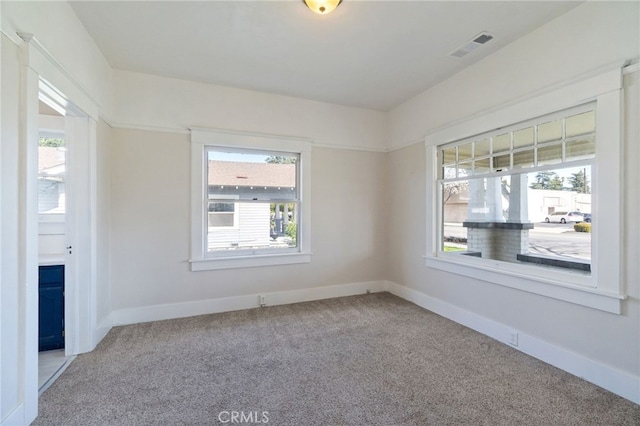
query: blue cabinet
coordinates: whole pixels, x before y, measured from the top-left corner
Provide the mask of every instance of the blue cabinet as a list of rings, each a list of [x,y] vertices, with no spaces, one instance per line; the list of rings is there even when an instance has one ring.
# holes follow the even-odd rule
[[[40,266],[39,271],[39,351],[43,351],[64,348],[64,265],[56,265],[54,266]]]

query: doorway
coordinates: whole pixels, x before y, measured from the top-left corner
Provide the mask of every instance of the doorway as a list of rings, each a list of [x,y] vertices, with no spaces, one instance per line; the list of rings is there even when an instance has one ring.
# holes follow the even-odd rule
[[[41,92],[39,96],[38,175],[37,189],[38,197],[38,353],[38,389],[41,394],[61,373],[71,360],[65,353],[65,317],[64,301],[66,230],[66,154],[67,148],[65,132],[65,119],[66,111],[59,111],[54,101]]]
[[[96,171],[97,121],[99,117],[99,105],[78,82],[31,33],[17,33],[23,41],[19,47],[19,75],[11,77],[19,82],[19,89],[12,92],[19,104],[19,116],[15,118],[17,140],[15,146],[17,157],[16,174],[18,181],[15,186],[17,203],[15,211],[18,223],[15,237],[18,245],[16,272],[20,284],[16,310],[19,319],[16,352],[23,360],[16,363],[15,378],[22,403],[12,415],[28,423],[36,418],[38,409],[39,383],[38,341],[39,337],[39,228],[40,219],[38,201],[38,143],[40,131],[40,103],[43,102],[63,117],[66,148],[64,195],[65,200],[64,241],[64,357],[91,351],[110,328],[109,317],[103,318],[99,327],[97,323],[97,271],[98,257],[96,247],[98,230],[104,233],[109,232],[97,226]],[[62,187],[58,185],[57,191],[60,197]]]
[[[57,89],[41,79],[38,88],[37,199],[38,237],[38,388],[40,394],[60,375],[78,353],[90,350],[91,342],[82,342],[82,322],[90,311],[91,259],[76,255],[77,248],[91,247],[90,218],[86,219],[86,212],[91,211],[90,186],[79,181],[87,180],[90,137],[90,119],[82,110],[66,99]]]

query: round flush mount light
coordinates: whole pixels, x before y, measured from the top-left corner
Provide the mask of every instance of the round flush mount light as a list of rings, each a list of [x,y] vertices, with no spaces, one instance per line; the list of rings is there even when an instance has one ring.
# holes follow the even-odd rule
[[[335,10],[342,1],[343,0],[302,0],[306,5],[310,9],[314,12],[318,14],[325,15]]]

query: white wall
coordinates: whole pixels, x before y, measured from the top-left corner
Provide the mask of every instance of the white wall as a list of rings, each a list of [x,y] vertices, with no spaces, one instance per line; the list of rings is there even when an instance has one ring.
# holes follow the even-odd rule
[[[174,130],[185,130],[191,127],[216,128],[309,138],[315,143],[382,151],[386,149],[387,114],[380,112],[270,94],[130,72],[115,70],[114,75],[114,93],[115,111],[112,124],[117,127],[143,127]]]
[[[312,205],[312,260],[310,264],[195,272],[191,272],[188,264],[190,227],[189,220],[190,143],[189,135],[124,129],[113,129],[111,199],[112,249],[112,301],[114,311],[167,304],[287,291],[384,279],[386,275],[386,153],[326,148],[313,148],[312,153],[311,201]]]
[[[97,46],[66,1],[2,1],[2,32],[19,45],[22,41],[15,32],[24,32],[33,34],[85,92],[100,108],[101,114],[106,117],[110,117],[111,105],[112,70]]]
[[[130,72],[114,71],[114,141],[112,155],[112,245],[118,249],[112,252],[112,298],[115,321],[122,316],[117,311],[161,305],[313,288],[385,279],[386,273],[386,143],[387,115],[380,112],[334,105],[313,101]],[[312,260],[310,264],[200,272],[189,272],[189,136],[186,130],[193,126],[302,137],[312,141]]]
[[[636,188],[640,184],[637,163],[639,157],[638,102],[640,96],[637,73],[625,77],[626,106],[625,129],[624,247],[625,285],[629,299],[625,302],[622,315],[615,315],[543,297],[426,267],[422,258],[425,253],[426,165],[423,137],[435,128],[508,102],[608,63],[625,59],[637,59],[640,53],[639,38],[639,3],[596,2],[584,4],[400,106],[391,112],[391,145],[399,148],[389,154],[390,187],[397,190],[390,192],[390,205],[403,206],[391,223],[390,270],[390,280],[483,318],[487,318],[595,362],[629,374],[633,377],[640,378],[640,293],[638,261],[640,235],[636,226],[639,198]]]
[[[18,49],[2,35],[2,47],[1,80],[2,93],[0,163],[1,196],[0,201],[1,235],[0,270],[1,287],[0,298],[0,356],[2,387],[0,391],[0,422],[8,417],[23,401],[20,392],[21,383],[20,378],[21,349],[24,344],[24,329],[20,325],[20,310],[25,301],[20,296],[19,269],[19,246],[18,219],[19,211],[18,162],[19,108],[19,68],[17,60]]]

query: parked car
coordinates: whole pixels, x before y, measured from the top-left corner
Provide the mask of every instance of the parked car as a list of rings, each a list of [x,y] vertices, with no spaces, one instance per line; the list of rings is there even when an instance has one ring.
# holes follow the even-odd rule
[[[585,213],[584,215],[583,213],[584,220],[585,222],[590,223],[592,222],[592,217],[591,213]]]
[[[582,213],[577,211],[571,212],[563,212],[559,211],[553,213],[545,218],[545,222],[549,223],[553,222],[554,223],[578,223],[584,221],[584,217]]]

